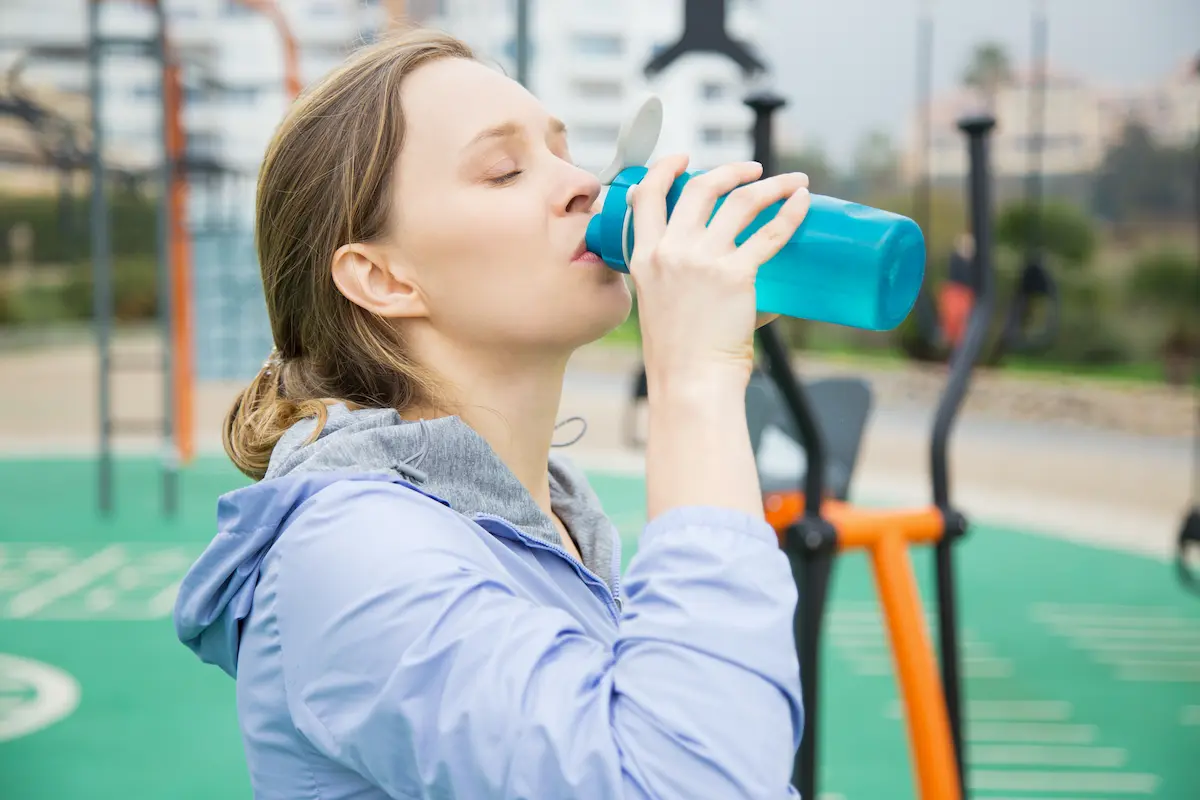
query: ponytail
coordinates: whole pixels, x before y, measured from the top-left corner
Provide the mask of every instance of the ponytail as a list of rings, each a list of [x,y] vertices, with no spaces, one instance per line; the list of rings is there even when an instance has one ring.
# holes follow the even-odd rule
[[[318,423],[311,438],[318,436],[328,418],[328,406],[323,400],[315,399],[293,401],[286,398],[282,390],[283,366],[275,351],[271,357],[247,387],[235,400],[226,417],[223,428],[223,444],[226,453],[241,472],[256,481],[264,478],[275,446],[287,430],[300,420],[316,416]]]

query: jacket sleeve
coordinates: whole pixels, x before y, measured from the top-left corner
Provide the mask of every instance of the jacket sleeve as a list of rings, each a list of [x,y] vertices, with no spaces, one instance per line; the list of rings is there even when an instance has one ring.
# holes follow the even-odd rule
[[[625,580],[627,593],[617,639],[611,647],[586,635],[570,614],[529,601],[512,583],[469,522],[443,506],[404,487],[383,483],[344,482],[320,492],[277,541],[277,618],[289,710],[298,729],[325,755],[361,774],[392,797],[529,798],[781,798],[797,796],[788,782],[803,720],[793,634],[796,593],[786,559],[766,523],[726,509],[689,508],[670,511],[648,525]]]

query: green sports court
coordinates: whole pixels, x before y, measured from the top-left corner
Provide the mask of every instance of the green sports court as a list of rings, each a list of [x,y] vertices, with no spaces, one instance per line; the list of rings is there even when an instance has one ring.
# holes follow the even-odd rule
[[[175,640],[170,618],[176,583],[212,532],[216,495],[244,482],[223,458],[202,459],[181,474],[178,517],[163,518],[156,459],[120,459],[115,468],[116,510],[109,520],[96,515],[96,465],[89,459],[18,459],[0,463],[0,719],[0,796],[8,800],[248,798],[250,794],[236,719],[232,681],[214,668],[202,665]],[[1200,600],[1183,592],[1168,563],[990,525],[981,520],[959,549],[971,797],[1022,800],[1129,798],[1196,800],[1200,792]],[[864,556],[847,556],[836,568],[823,654],[822,795],[847,800],[906,799],[915,796],[887,648]],[[644,515],[644,486],[637,476],[598,471],[592,481],[624,536],[626,560],[633,554]],[[917,576],[926,587],[927,553],[915,554]]]

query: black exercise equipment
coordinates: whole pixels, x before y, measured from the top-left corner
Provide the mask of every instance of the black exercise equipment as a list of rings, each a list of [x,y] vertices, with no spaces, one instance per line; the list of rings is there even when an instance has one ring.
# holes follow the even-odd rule
[[[792,371],[786,348],[774,324],[762,328],[757,334],[763,365],[751,381],[747,407],[753,443],[761,460],[766,432],[785,435],[803,448],[803,460],[790,478],[800,484],[804,499],[804,516],[786,533],[785,546],[801,596],[796,619],[796,637],[806,715],[806,730],[795,762],[793,780],[804,798],[818,796],[818,731],[821,718],[819,656],[823,620],[837,544],[835,529],[821,514],[823,498],[846,496],[870,406],[870,391],[864,382],[845,379],[802,385]],[[930,448],[933,501],[944,517],[946,533],[935,547],[939,647],[943,688],[964,798],[962,759],[963,728],[953,546],[967,530],[967,519],[952,505],[947,452],[952,428],[967,391],[972,369],[983,353],[995,308],[988,142],[994,119],[984,116],[961,120],[959,127],[968,138],[971,168],[969,186],[980,290],[962,344],[951,356],[949,378],[934,418]],[[784,104],[780,97],[762,94],[745,101],[755,112],[755,157],[772,173],[771,114]],[[764,491],[770,491],[777,475],[764,475]]]

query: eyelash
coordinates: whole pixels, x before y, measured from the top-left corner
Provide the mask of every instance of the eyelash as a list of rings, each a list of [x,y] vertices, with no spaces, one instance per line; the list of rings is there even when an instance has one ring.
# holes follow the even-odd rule
[[[494,178],[489,178],[488,182],[493,185],[504,185],[512,182],[518,176],[522,174],[523,170],[514,170],[502,176]]]

